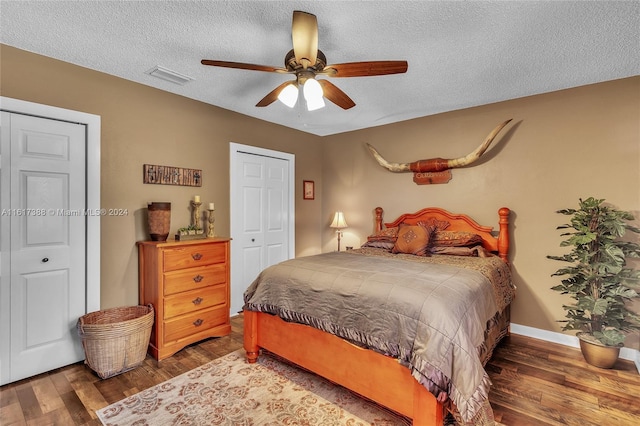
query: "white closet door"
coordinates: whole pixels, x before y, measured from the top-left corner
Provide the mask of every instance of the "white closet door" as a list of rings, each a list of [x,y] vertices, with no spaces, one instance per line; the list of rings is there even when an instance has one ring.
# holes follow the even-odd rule
[[[10,190],[10,205],[3,203],[3,220],[9,218],[10,228],[10,360],[10,382],[85,359],[76,328],[76,322],[86,311],[86,223],[88,213],[86,209],[86,125],[2,112],[2,156],[10,155],[10,174],[3,169],[2,191]]]
[[[292,168],[291,159],[245,152],[232,153],[234,157],[232,188],[232,260],[231,315],[239,312],[243,306],[243,293],[262,270],[269,266],[293,257],[292,237],[293,219],[292,215],[293,205],[290,174]]]

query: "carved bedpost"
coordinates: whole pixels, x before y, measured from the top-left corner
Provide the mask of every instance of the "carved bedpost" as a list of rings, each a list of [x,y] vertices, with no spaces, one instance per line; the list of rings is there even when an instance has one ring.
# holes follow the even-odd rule
[[[499,216],[499,225],[498,248],[499,255],[505,262],[509,263],[508,256],[510,243],[509,238],[509,234],[508,230],[509,224],[509,220],[510,208],[503,207],[498,210]]]
[[[382,221],[383,209],[380,207],[376,207],[375,210],[375,215],[376,213],[375,220],[375,232],[378,232],[382,230]]]
[[[246,358],[249,363],[255,363],[259,355],[258,339],[257,312],[244,310],[244,348],[246,352]]]

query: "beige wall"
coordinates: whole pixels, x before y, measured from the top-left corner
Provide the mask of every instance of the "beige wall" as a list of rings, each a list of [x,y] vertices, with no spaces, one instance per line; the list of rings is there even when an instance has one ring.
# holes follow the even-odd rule
[[[146,204],[151,201],[168,201],[172,203],[171,233],[190,222],[189,202],[197,193],[204,203],[216,202],[216,235],[229,235],[229,141],[295,154],[296,165],[296,251],[298,255],[319,253],[321,244],[320,219],[322,196],[318,193],[314,201],[302,201],[302,179],[311,179],[322,188],[321,164],[316,160],[322,156],[320,138],[242,115],[108,75],[2,45],[1,50],[0,95],[95,114],[101,116],[101,207],[128,209],[129,215],[120,217],[103,217],[101,227],[101,307],[105,308],[138,303],[137,254],[136,241],[148,238],[146,226]],[[156,164],[199,169],[203,169],[203,186],[195,187],[142,184],[142,164]]]
[[[560,265],[544,256],[562,253],[557,227],[565,218],[555,213],[557,209],[577,206],[578,197],[596,196],[640,216],[640,77],[631,78],[525,98],[321,138],[268,123],[128,81],[5,46],[1,46],[1,95],[96,114],[102,116],[102,207],[129,209],[129,216],[102,219],[101,295],[103,308],[137,303],[137,262],[135,241],[147,238],[144,217],[147,201],[172,201],[172,231],[189,223],[188,201],[198,193],[204,202],[216,202],[216,233],[223,235],[229,233],[229,141],[293,153],[296,157],[296,254],[300,256],[336,249],[335,234],[328,227],[334,210],[343,209],[349,226],[345,231],[343,245],[359,246],[373,230],[373,208],[383,206],[386,220],[428,206],[441,206],[452,211],[469,213],[481,224],[497,225],[497,210],[504,205],[512,209],[512,263],[519,294],[513,308],[514,323],[558,332],[557,320],[565,316],[560,305],[567,300],[548,289],[558,281],[550,276]],[[502,132],[480,162],[470,168],[453,170],[453,178],[447,185],[414,185],[411,174],[392,174],[376,164],[364,146],[365,141],[375,146],[389,161],[404,162],[433,157],[453,158],[464,155],[478,146],[494,126],[510,117],[514,121]],[[203,169],[203,187],[199,188],[142,184],[142,165],[146,163]],[[316,181],[316,200],[302,201],[302,179]],[[640,348],[636,335],[626,345]]]
[[[373,209],[378,206],[384,207],[386,220],[391,221],[404,212],[413,212],[427,206],[441,206],[453,212],[468,213],[480,223],[497,227],[497,210],[504,205],[512,210],[512,261],[518,293],[512,312],[514,323],[558,332],[561,326],[555,321],[564,317],[561,305],[569,301],[549,288],[558,283],[558,278],[549,276],[563,264],[545,258],[550,254],[562,254],[560,232],[555,229],[567,219],[554,211],[577,206],[578,198],[594,197],[603,198],[618,208],[631,211],[640,218],[640,76],[437,115],[325,138],[323,142],[323,220],[327,226],[334,210],[343,209],[348,224],[342,244],[358,246],[372,230]],[[413,183],[411,174],[394,174],[380,167],[365,148],[365,142],[372,144],[390,162],[407,162],[434,157],[455,158],[471,152],[495,126],[508,118],[514,119],[499,136],[480,162],[469,168],[452,170],[453,178],[448,184],[419,186]],[[335,235],[326,226],[323,236],[323,249],[328,250],[335,248]],[[633,336],[626,344],[638,349],[637,337]]]

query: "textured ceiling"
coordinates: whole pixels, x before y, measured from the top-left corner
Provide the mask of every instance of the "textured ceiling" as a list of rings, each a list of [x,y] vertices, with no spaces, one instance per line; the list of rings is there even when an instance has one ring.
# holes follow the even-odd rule
[[[318,135],[327,135],[470,107],[640,74],[640,1],[614,1],[290,1],[0,1],[2,43],[120,77],[257,118]],[[278,101],[263,109],[254,105],[279,84],[290,79],[289,75],[202,66],[201,58],[242,62],[281,67],[291,46],[292,11],[301,10],[317,15],[319,31],[319,48],[326,54],[329,64],[373,60],[408,60],[408,73],[385,76],[331,79],[357,103],[355,107],[346,111],[328,102],[325,108],[310,113],[298,106],[291,110]],[[144,73],[157,64],[195,79],[182,86],[161,80]]]

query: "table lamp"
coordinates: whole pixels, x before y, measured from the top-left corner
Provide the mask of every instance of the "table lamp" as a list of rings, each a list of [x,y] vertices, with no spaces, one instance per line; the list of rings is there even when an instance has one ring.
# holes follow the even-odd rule
[[[343,212],[339,211],[337,211],[334,216],[333,221],[330,226],[332,228],[337,228],[336,232],[338,237],[338,251],[340,251],[340,242],[342,234],[342,229],[347,227],[348,226],[345,220]]]

